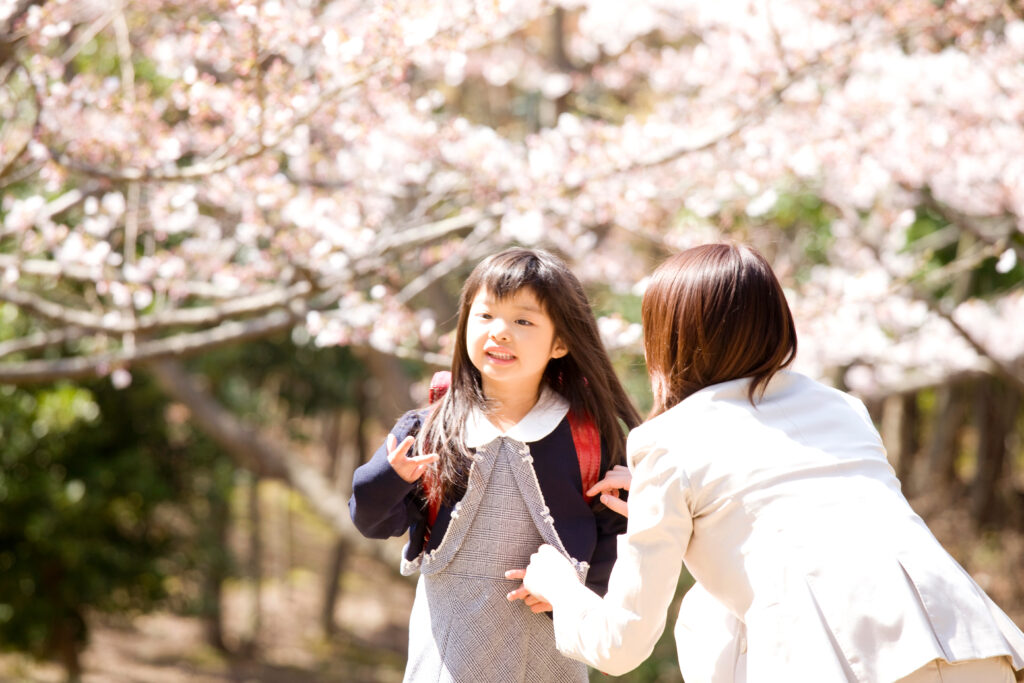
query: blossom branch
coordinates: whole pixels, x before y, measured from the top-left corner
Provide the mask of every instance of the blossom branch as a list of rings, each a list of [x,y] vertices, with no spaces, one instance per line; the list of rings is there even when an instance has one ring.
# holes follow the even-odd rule
[[[135,320],[117,313],[109,313],[102,315],[80,311],[33,294],[9,287],[0,290],[0,299],[13,304],[26,312],[51,321],[96,332],[115,335],[124,334],[151,333],[160,329],[178,326],[199,326],[217,324],[225,320],[293,305],[308,297],[315,290],[309,282],[302,281],[283,289],[276,289],[230,300],[218,305],[180,309],[142,316]]]
[[[16,364],[0,364],[0,383],[23,384],[53,381],[59,379],[80,379],[105,375],[114,368],[171,357],[187,357],[217,348],[264,337],[290,328],[304,319],[304,311],[298,306],[293,310],[275,310],[263,316],[244,321],[230,321],[208,330],[180,334],[157,340],[138,342],[131,351],[122,350],[88,356],[57,359],[28,361]]]
[[[33,352],[79,339],[85,336],[85,331],[78,328],[69,327],[56,330],[37,333],[23,337],[0,342],[0,358],[17,353]]]

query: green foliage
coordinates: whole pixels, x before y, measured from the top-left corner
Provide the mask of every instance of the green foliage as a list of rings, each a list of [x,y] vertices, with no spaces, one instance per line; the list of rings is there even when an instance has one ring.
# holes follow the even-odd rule
[[[785,239],[793,244],[795,253],[800,254],[794,276],[798,282],[806,281],[814,266],[829,263],[829,251],[833,242],[832,225],[838,216],[838,210],[813,192],[796,190],[797,191],[780,193],[774,207],[764,218],[780,230]]]
[[[973,243],[976,239],[929,207],[919,207],[915,213],[915,218],[907,232],[907,248],[924,252],[927,261],[918,276],[922,280],[939,269],[952,263],[966,250],[964,246]],[[999,272],[996,267],[998,259],[990,256],[970,271],[970,280],[962,295],[968,297],[984,297],[1018,287],[1024,282],[1024,264],[1019,259],[1016,264],[1005,272]],[[946,296],[952,289],[954,278],[940,278],[931,293],[937,297]],[[1018,247],[1024,244],[1018,233],[1012,236]]]
[[[783,230],[795,236],[802,247],[801,251],[806,258],[806,266],[828,263],[828,252],[833,239],[831,228],[833,222],[838,216],[836,209],[815,194],[807,192],[799,192],[791,194],[781,194],[778,199],[771,215],[772,220]]]
[[[87,638],[83,614],[86,609],[121,610],[145,607],[163,595],[163,574],[158,561],[169,552],[171,536],[153,521],[158,506],[172,497],[171,480],[152,444],[138,435],[160,426],[152,424],[153,406],[135,392],[136,401],[128,401],[128,394],[101,387],[92,390],[67,384],[35,391],[0,387],[0,426],[4,445],[0,465],[0,646],[48,657],[70,637],[79,645]],[[121,421],[102,419],[119,414]]]
[[[289,336],[283,336],[252,342],[241,346],[208,353],[195,362],[194,369],[210,379],[220,399],[235,412],[250,419],[265,418],[267,392],[271,393],[270,400],[282,402],[289,415],[315,415],[325,410],[342,406],[355,407],[362,399],[359,384],[367,375],[367,371],[350,347],[317,348],[309,344],[295,344]],[[427,370],[417,370],[422,376]]]
[[[131,389],[118,391],[102,380],[83,387],[66,383],[37,390],[0,386],[0,551],[0,648],[27,652],[41,658],[61,657],[68,665],[68,652],[79,651],[89,637],[84,615],[90,611],[127,612],[149,609],[168,597],[168,576],[202,572],[225,558],[225,548],[205,534],[210,507],[227,496],[234,470],[209,444],[182,425],[168,424],[166,399],[145,377],[137,375]]]
[[[1005,272],[1001,273],[996,269],[998,258],[992,257],[983,261],[975,272],[972,284],[972,294],[976,296],[984,296],[994,293],[1006,291],[1024,284],[1024,262],[1018,260],[1014,266]]]

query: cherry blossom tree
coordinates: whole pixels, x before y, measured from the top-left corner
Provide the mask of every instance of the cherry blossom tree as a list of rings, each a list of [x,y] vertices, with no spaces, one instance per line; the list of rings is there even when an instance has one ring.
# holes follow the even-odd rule
[[[789,289],[801,332],[800,368],[874,399],[968,375],[993,376],[1024,391],[1024,20],[1019,4],[992,0],[830,0],[454,1],[257,0],[98,2],[87,0],[0,0],[0,301],[15,336],[0,341],[0,382],[25,383],[108,374],[118,387],[128,384],[134,367],[147,364],[178,395],[202,391],[176,359],[286,330],[313,345],[353,345],[444,365],[443,312],[432,309],[423,293],[507,244],[538,244],[565,253],[583,279],[635,294],[654,264],[670,252],[707,240],[739,239],[768,253]],[[614,314],[601,322],[611,346],[638,348],[636,323]],[[263,466],[295,482],[292,461],[270,452]],[[971,286],[981,271],[991,272],[988,287]]]

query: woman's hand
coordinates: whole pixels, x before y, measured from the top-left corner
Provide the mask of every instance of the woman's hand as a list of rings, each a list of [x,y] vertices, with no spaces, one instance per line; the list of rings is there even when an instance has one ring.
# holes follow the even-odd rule
[[[619,497],[619,490],[629,490],[631,483],[631,474],[627,466],[617,465],[606,472],[605,477],[586,492],[589,497],[600,493],[600,501],[611,510],[628,517],[628,503]]]
[[[510,570],[505,573],[506,579],[523,579],[523,587],[506,594],[509,600],[533,598],[536,604],[551,609],[550,597],[556,595],[559,591],[558,587],[567,583],[575,584],[579,582],[576,572],[570,561],[552,546],[546,544],[540,546],[537,552],[532,555],[530,563],[527,569]],[[544,610],[531,607],[535,612]]]
[[[398,445],[395,435],[389,433],[386,439],[386,447],[388,452],[387,459],[390,465],[400,478],[409,483],[417,481],[424,473],[429,466],[440,457],[436,454],[428,454],[416,456],[406,456],[415,440],[414,436],[408,436]]]
[[[552,605],[548,602],[530,593],[525,587],[522,586],[514,591],[509,592],[506,596],[509,601],[514,601],[520,599],[535,613],[540,613],[546,611],[552,611]],[[526,573],[525,569],[506,570],[504,578],[511,579],[522,579]]]

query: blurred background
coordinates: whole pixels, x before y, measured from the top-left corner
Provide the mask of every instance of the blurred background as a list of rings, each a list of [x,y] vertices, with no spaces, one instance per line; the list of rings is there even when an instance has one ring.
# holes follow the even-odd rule
[[[769,258],[786,288],[801,334],[797,369],[864,398],[874,416],[909,499],[947,548],[1020,626],[1024,616],[1024,6],[995,0],[699,0],[195,1],[0,0],[0,681],[400,681],[414,584],[397,573],[402,541],[366,542],[352,528],[345,505],[353,469],[371,455],[401,412],[426,403],[426,378],[448,363],[458,287],[480,258],[514,244],[547,248],[564,256],[587,286],[617,368],[642,411],[651,406],[640,346],[639,307],[646,276],[664,257],[694,244],[719,240],[750,242]],[[680,681],[670,636],[627,681]]]

